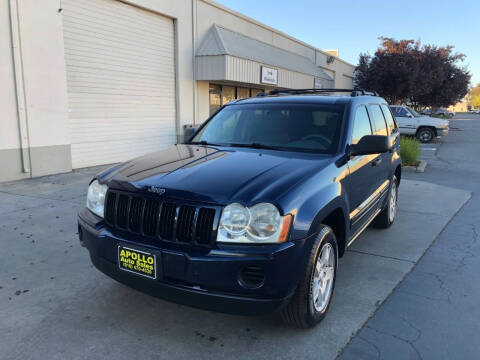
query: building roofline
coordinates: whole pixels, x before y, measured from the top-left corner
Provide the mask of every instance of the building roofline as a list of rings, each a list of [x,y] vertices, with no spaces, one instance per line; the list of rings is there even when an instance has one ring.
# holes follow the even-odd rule
[[[296,38],[281,31],[269,26],[254,19],[225,6],[220,4],[215,1],[211,0],[200,0],[200,1],[218,8],[219,9],[241,18],[253,24],[261,27],[265,29],[287,38],[297,43],[312,49],[313,50],[321,53],[327,56],[332,56],[334,55],[329,54],[323,50],[319,49],[314,46]],[[356,66],[338,57],[335,56],[333,57],[337,60],[347,65],[351,66],[355,68]]]

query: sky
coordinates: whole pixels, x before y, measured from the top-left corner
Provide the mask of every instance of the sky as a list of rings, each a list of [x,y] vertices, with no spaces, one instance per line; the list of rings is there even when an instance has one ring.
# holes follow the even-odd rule
[[[452,45],[455,52],[460,52],[467,56],[462,65],[466,65],[472,75],[471,85],[480,84],[480,0],[435,1],[429,0],[329,0],[215,0],[219,3],[320,49],[338,49],[340,57],[356,66],[360,53],[367,52],[373,55],[379,44],[378,37],[383,36],[398,39],[410,39],[419,40],[423,43],[441,46]]]

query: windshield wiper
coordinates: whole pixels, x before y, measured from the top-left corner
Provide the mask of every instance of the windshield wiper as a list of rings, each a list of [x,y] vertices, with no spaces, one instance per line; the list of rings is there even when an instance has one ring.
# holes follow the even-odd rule
[[[204,140],[197,142],[189,142],[189,144],[200,145],[209,146],[207,145],[216,146],[225,146],[225,144],[220,144],[208,142]]]
[[[278,150],[282,149],[282,147],[274,146],[253,142],[254,143],[230,143],[227,145],[237,147],[253,148],[258,149],[263,149]]]

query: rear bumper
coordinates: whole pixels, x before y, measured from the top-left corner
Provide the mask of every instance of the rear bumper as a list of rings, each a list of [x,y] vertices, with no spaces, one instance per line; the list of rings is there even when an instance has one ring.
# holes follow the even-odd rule
[[[85,209],[79,215],[79,234],[82,244],[88,249],[92,263],[100,271],[123,284],[153,296],[177,303],[207,310],[242,315],[257,315],[269,313],[279,310],[288,303],[295,289],[303,269],[303,260],[304,246],[309,246],[309,239],[264,247],[234,247],[218,248],[203,252],[185,251],[159,246],[154,247],[134,242],[125,234],[121,237],[117,234],[112,234],[103,226],[101,221]],[[141,250],[146,250],[157,255],[160,276],[155,280],[147,278],[121,270],[118,266],[118,244],[128,245]],[[256,266],[264,270],[264,283],[256,288],[246,288],[239,279],[240,272],[247,266]]]

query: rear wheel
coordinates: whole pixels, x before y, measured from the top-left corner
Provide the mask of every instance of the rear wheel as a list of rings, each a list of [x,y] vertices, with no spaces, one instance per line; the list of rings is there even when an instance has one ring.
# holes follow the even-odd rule
[[[322,225],[313,245],[310,253],[306,269],[294,294],[289,304],[282,310],[281,314],[283,319],[287,324],[304,328],[312,327],[319,323],[325,316],[330,304],[334,289],[337,270],[338,256],[338,249],[335,235],[330,227]]]
[[[395,175],[392,180],[389,192],[388,197],[387,203],[385,207],[377,216],[372,223],[373,227],[378,228],[387,228],[391,226],[395,220],[397,212],[398,190],[398,181]]]
[[[431,141],[432,141],[435,136],[435,133],[433,129],[427,127],[423,127],[419,129],[416,136],[417,136],[418,140],[423,143],[427,143]]]

